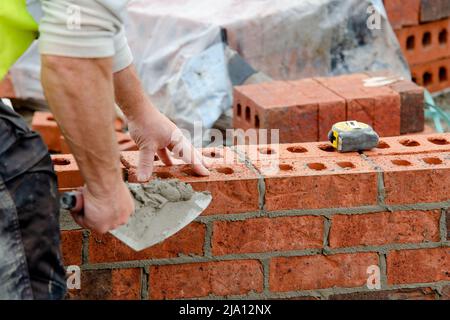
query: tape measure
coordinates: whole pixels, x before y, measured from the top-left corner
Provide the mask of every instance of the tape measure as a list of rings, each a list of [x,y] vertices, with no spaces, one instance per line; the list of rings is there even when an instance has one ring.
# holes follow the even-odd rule
[[[364,123],[356,121],[346,121],[337,123],[333,126],[328,136],[330,141],[335,149],[340,152],[351,152],[369,150],[374,148],[378,145],[379,137],[372,127]]]

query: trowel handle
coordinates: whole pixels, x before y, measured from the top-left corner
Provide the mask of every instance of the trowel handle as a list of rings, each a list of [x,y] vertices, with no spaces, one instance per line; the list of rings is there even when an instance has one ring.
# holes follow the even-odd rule
[[[75,212],[81,212],[83,209],[83,194],[80,192],[74,191],[76,192],[66,192],[61,195],[60,200],[60,204],[61,208],[67,210]]]

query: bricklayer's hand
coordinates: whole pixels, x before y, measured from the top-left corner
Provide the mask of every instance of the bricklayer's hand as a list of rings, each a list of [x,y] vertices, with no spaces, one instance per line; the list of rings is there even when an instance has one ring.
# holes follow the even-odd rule
[[[126,224],[130,216],[134,211],[135,208],[133,199],[127,186],[123,181],[119,180],[116,184],[112,185],[110,191],[100,194],[93,193],[87,186],[82,189],[82,200],[83,204],[82,209],[78,208],[79,211],[71,211],[72,216],[77,223],[84,228],[91,229],[102,234],[115,229],[122,225]]]
[[[208,177],[209,173],[201,154],[196,150],[188,140],[176,126],[176,125],[154,108],[152,108],[140,117],[135,117],[129,123],[130,134],[138,146],[140,150],[137,175],[138,181],[145,182],[149,180],[153,172],[154,158],[156,154],[163,163],[170,166],[172,162],[170,151],[175,158],[181,159],[185,162],[192,165],[193,170],[199,175]]]

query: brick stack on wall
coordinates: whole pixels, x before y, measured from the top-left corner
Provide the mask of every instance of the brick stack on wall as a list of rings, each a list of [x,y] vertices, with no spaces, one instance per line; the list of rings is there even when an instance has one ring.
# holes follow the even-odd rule
[[[366,87],[363,81],[373,76],[372,74],[352,74],[327,78],[315,78],[296,81],[285,81],[239,86],[234,88],[233,123],[234,128],[246,129],[280,129],[280,143],[325,141],[333,124],[340,121],[351,120],[361,121],[370,125],[382,136],[397,136],[401,134],[420,132],[424,130],[424,118],[423,109],[424,101],[422,88],[409,81],[403,80],[388,86],[378,87]]]
[[[342,299],[449,299],[450,287],[450,183],[450,133],[383,138],[378,147],[370,152],[338,154],[326,143],[304,143],[209,149],[201,150],[212,161],[210,177],[196,177],[189,167],[178,163],[169,168],[156,161],[154,177],[163,179],[176,178],[191,183],[194,189],[211,192],[213,199],[211,205],[195,222],[162,243],[140,252],[135,252],[110,235],[100,235],[74,227],[63,226],[62,237],[65,264],[81,265],[81,290],[70,290],[71,299],[143,299],[224,298]],[[76,164],[71,156],[57,155],[56,169],[62,189],[71,189],[82,185]],[[134,183],[138,152],[122,152],[122,161],[126,179]],[[367,288],[368,267],[380,269],[380,290]],[[267,165],[276,166],[277,172],[265,171]]]
[[[384,0],[385,5],[390,22],[394,29],[397,36],[403,52],[410,66],[413,78],[416,83],[425,87],[432,92],[438,92],[450,88],[450,1],[446,0]]]

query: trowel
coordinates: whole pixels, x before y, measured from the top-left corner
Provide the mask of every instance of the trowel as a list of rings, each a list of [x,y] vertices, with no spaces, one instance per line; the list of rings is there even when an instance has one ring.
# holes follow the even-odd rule
[[[211,194],[207,192],[195,192],[189,184],[181,182],[177,180],[155,180],[146,185],[136,184],[129,184],[128,186],[134,198],[136,208],[134,213],[130,218],[127,224],[109,232],[114,236],[134,250],[139,251],[143,250],[159,243],[173,235],[185,227],[193,221],[208,207],[211,202],[212,198]],[[66,210],[72,210],[82,208],[82,194],[79,192],[65,192],[60,199],[61,207]]]

